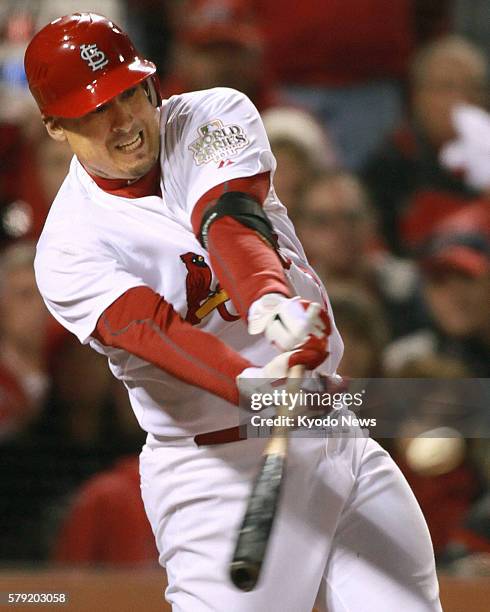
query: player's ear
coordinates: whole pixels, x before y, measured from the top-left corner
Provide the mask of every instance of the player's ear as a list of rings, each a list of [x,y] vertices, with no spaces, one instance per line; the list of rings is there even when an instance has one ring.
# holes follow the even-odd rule
[[[58,120],[54,117],[43,116],[43,122],[50,137],[59,142],[66,142],[66,136],[64,131]]]

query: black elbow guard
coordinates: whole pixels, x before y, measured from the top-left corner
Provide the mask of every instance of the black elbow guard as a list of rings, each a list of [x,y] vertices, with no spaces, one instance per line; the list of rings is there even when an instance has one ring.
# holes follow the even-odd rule
[[[203,216],[198,237],[199,241],[203,247],[207,249],[208,245],[208,236],[211,225],[218,219],[224,216],[228,216],[233,218],[243,225],[254,230],[267,240],[274,249],[276,242],[272,225],[260,204],[248,194],[236,191],[231,191],[223,194],[212,207],[207,210]]]

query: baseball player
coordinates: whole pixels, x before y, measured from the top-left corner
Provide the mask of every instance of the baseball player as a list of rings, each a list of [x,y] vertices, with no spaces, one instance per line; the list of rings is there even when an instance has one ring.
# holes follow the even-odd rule
[[[51,138],[69,143],[74,154],[69,173],[53,203],[38,245],[35,267],[38,285],[51,314],[82,341],[108,357],[111,372],[126,385],[136,417],[148,436],[140,458],[142,496],[168,578],[166,597],[175,611],[307,612],[315,605],[330,612],[392,612],[396,609],[418,612],[440,611],[432,548],[426,525],[413,495],[389,456],[372,440],[361,437],[292,439],[281,503],[258,588],[247,594],[236,589],[228,578],[228,565],[265,439],[241,439],[239,424],[241,391],[260,379],[283,378],[294,364],[333,375],[341,357],[342,346],[324,289],[320,286],[271,183],[275,165],[259,114],[249,100],[236,90],[218,88],[159,99],[153,63],[139,56],[125,32],[100,15],[75,13],[50,23],[33,38],[26,52],[25,66],[29,84]]]

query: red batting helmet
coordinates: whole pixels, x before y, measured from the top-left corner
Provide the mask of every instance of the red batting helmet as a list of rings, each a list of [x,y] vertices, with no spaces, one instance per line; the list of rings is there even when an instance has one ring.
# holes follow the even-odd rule
[[[155,74],[156,68],[152,62],[139,56],[127,34],[105,17],[92,13],[76,13],[58,19],[47,25],[34,36],[26,51],[24,61],[26,73],[30,89],[42,113],[47,116],[70,117],[79,117],[93,110],[127,89],[134,86]]]

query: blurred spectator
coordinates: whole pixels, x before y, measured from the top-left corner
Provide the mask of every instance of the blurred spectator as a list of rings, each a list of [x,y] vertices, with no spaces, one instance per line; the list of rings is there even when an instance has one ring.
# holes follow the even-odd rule
[[[81,482],[122,454],[138,451],[145,439],[137,423],[122,386],[110,376],[106,360],[68,336],[50,319],[36,288],[33,266],[35,245],[20,241],[7,247],[0,257],[0,441],[0,518],[2,522],[0,533],[0,558],[4,561],[29,561],[45,559],[58,515],[63,507],[63,499]],[[64,174],[62,167],[67,160],[45,138],[37,149],[42,183],[34,183],[35,172],[31,164],[18,165],[24,181],[17,187],[33,191],[35,184],[43,186],[43,192],[52,198]],[[50,382],[50,393],[46,396],[48,377]],[[19,220],[18,211],[13,220]]]
[[[39,424],[39,433],[44,439],[54,441],[66,447],[85,449],[96,449],[103,448],[105,452],[114,456],[135,451],[144,443],[144,435],[137,422],[122,384],[114,380],[107,366],[107,361],[101,356],[80,343],[77,339],[71,336],[64,336],[51,357],[52,389],[45,416]]]
[[[144,436],[129,405],[127,394],[121,384],[110,377],[105,360],[85,346],[64,336],[59,338],[49,362],[52,379],[52,387],[39,418],[31,425],[27,436],[15,438],[0,446],[0,518],[2,525],[0,532],[0,559],[4,561],[21,561],[46,560],[69,497],[88,477],[112,464],[120,456],[138,452],[144,442]]]
[[[244,3],[239,0],[196,0],[190,4],[188,13],[177,34],[174,52],[174,66],[167,78],[161,85],[162,95],[167,98],[174,94],[216,87],[231,87],[241,91],[248,95],[260,111],[271,106],[280,104],[282,100],[268,75],[264,73],[264,68],[262,60],[263,42],[262,37]]]
[[[443,559],[446,546],[463,525],[466,516],[473,503],[481,492],[481,467],[473,461],[467,444],[460,437],[450,438],[449,442],[436,436],[442,435],[442,429],[431,429],[446,424],[439,411],[442,405],[447,410],[448,403],[444,401],[444,393],[448,380],[464,379],[469,373],[464,364],[456,359],[440,356],[429,356],[412,360],[389,372],[393,378],[422,379],[434,379],[432,392],[423,399],[403,422],[401,436],[391,440],[391,453],[410,485],[420,505],[428,524],[437,560]],[[414,437],[429,430],[435,433],[428,436],[424,449],[415,454]],[[450,402],[455,406],[460,406],[459,402],[453,397]],[[437,385],[437,380],[441,381],[442,385]]]
[[[471,429],[476,418],[470,422],[475,413],[469,410],[465,404],[479,403],[479,386],[473,389],[463,383],[472,374],[460,359],[443,355],[427,355],[407,360],[398,367],[383,371],[385,376],[396,379],[408,379],[402,394],[402,400],[399,406],[404,406],[399,418],[400,427],[396,432],[399,437],[396,441],[398,451],[404,456],[408,439],[422,435],[426,432],[439,430],[442,426],[448,435],[452,433],[449,429],[453,430],[458,438],[457,427]],[[440,461],[434,456],[427,458],[425,465],[422,461],[411,463],[407,458],[407,463],[417,472],[430,476],[446,473],[460,464],[465,454],[459,452],[460,448],[455,444],[454,460]],[[398,394],[404,381],[398,381]],[[421,384],[415,384],[418,379],[427,379]],[[388,401],[388,410],[393,410]],[[453,385],[448,382],[456,381]]]
[[[415,120],[420,123],[431,144],[438,147],[454,136],[455,132],[451,119],[451,111],[455,104],[467,101],[480,106],[486,102],[488,79],[488,64],[481,50],[465,39],[452,35],[448,35],[421,49],[414,59],[411,66],[412,101]]]
[[[341,335],[344,345],[343,357],[338,368],[338,374],[351,378],[373,378],[381,375],[381,358],[382,352],[389,338],[389,332],[384,314],[377,303],[368,295],[361,290],[352,288],[341,291],[332,291],[329,295],[337,326]]]
[[[379,302],[386,315],[391,332],[396,337],[418,327],[425,318],[419,298],[419,278],[415,266],[409,261],[398,259],[379,247],[374,214],[361,183],[355,176],[342,170],[321,175],[312,181],[305,192],[297,225],[297,230],[310,262],[324,281],[329,292],[340,286],[356,287],[366,292]]]
[[[33,437],[33,431],[44,416],[45,398],[49,382],[46,355],[48,313],[38,292],[34,276],[33,264],[35,252],[34,244],[21,241],[6,248],[0,255],[0,518],[2,527],[0,531],[0,558],[35,558],[39,550],[39,508],[37,504],[35,485],[47,488],[46,481],[42,482],[37,473],[35,479],[30,479],[26,472],[36,470],[41,463],[38,449],[35,445],[25,452]],[[47,470],[43,470],[42,474],[46,480]]]
[[[51,204],[67,173],[72,155],[67,145],[54,142],[40,125],[41,129],[28,132],[30,114],[26,108],[22,126],[8,123],[0,124],[0,135],[3,141],[0,147],[0,241],[7,242],[20,238],[37,239],[41,231]],[[37,111],[36,120],[40,123]]]
[[[484,492],[471,507],[465,517],[464,521],[460,527],[454,531],[444,554],[445,568],[453,574],[460,576],[490,576],[490,439],[481,438],[473,441],[472,456],[479,467],[484,480]]]
[[[462,527],[466,515],[479,492],[479,480],[476,470],[467,462],[461,464],[447,472],[437,475],[432,475],[415,472],[408,464],[400,449],[392,455],[408,482],[420,505],[428,525],[437,561],[441,557],[454,534]]]
[[[445,570],[454,575],[463,576],[490,576],[490,491],[487,494],[476,501],[467,513],[462,525],[455,529],[444,552],[443,559]]]
[[[384,238],[394,252],[399,253],[414,247],[426,239],[438,221],[461,207],[476,194],[475,190],[465,184],[461,177],[443,168],[438,158],[440,148],[456,136],[451,114],[456,105],[462,103],[481,105],[486,101],[488,79],[486,58],[480,50],[464,39],[454,36],[449,36],[440,39],[421,50],[414,59],[410,74],[411,96],[411,119],[396,131],[377,154],[370,159],[362,172],[374,202],[380,213]]]
[[[0,255],[0,440],[10,437],[26,428],[39,415],[48,385],[45,356],[48,313],[37,290],[33,267],[35,248],[33,244],[25,242],[10,246]]]
[[[490,377],[490,208],[485,200],[467,207],[447,219],[429,242],[421,260],[421,266],[424,274],[423,295],[433,322],[432,327],[422,329],[395,342],[386,350],[385,363],[389,370],[396,369],[409,360],[433,354],[440,354],[459,358],[474,377]]]
[[[301,214],[301,201],[305,190],[309,185],[316,174],[338,166],[336,153],[326,133],[322,127],[309,113],[292,107],[274,107],[263,112],[262,117],[272,150],[277,162],[277,167],[274,177],[274,188],[281,202],[287,207],[289,216],[295,221]]]
[[[139,471],[139,459],[136,455],[120,459],[113,468],[95,475],[84,483],[73,499],[53,547],[52,561],[65,564],[104,565],[113,567],[136,566],[158,566],[158,554],[151,528],[146,515],[141,497]]]
[[[318,116],[329,132],[342,157],[341,161],[349,168],[358,170],[367,156],[396,124],[401,114],[401,92],[400,83],[404,78],[408,60],[414,44],[413,15],[413,3],[408,0],[311,0],[307,2],[263,0],[247,0],[255,9],[264,33],[266,44],[265,64],[293,101]]]

